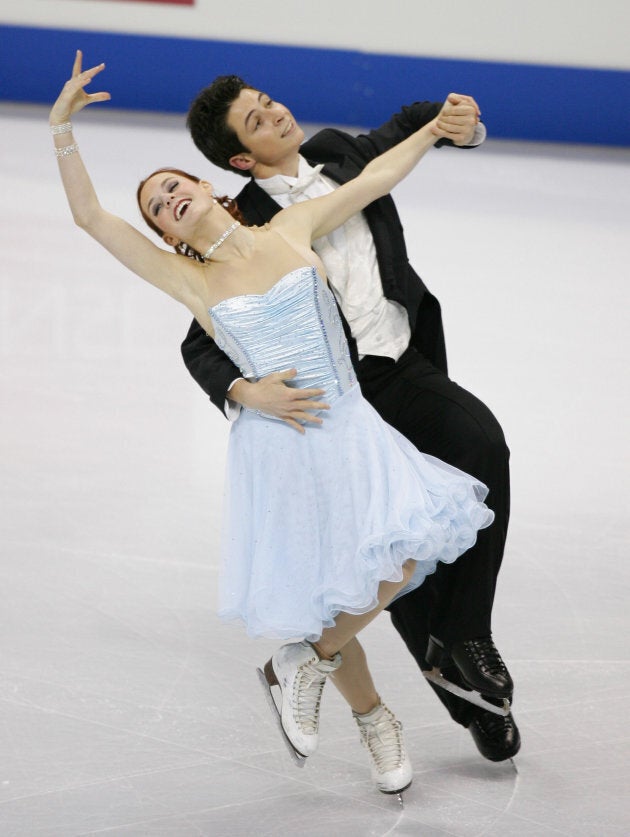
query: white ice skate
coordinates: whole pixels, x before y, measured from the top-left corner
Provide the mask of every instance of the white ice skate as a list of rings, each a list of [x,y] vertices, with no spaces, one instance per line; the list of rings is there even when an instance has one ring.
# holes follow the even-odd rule
[[[290,753],[299,766],[303,766],[305,759],[316,751],[318,740],[320,701],[326,677],[341,665],[341,656],[337,653],[332,660],[321,660],[312,646],[306,642],[283,645],[265,665],[263,670],[257,669],[260,681],[264,687],[269,704],[273,711]],[[274,686],[278,686],[280,693],[279,707],[272,692]]]
[[[384,704],[380,704],[367,714],[362,715],[352,712],[360,731],[362,743],[369,753],[372,764],[372,778],[378,790],[386,794],[400,794],[411,785],[413,773],[411,763],[405,749],[402,733],[402,725]]]

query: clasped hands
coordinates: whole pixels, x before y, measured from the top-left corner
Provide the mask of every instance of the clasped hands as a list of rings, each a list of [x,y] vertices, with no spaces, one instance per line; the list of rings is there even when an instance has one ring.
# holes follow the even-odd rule
[[[470,96],[454,93],[450,93],[436,119],[432,130],[435,135],[452,141],[454,145],[463,146],[470,144],[474,137],[476,127],[480,118],[480,110],[475,100]]]
[[[329,410],[329,404],[315,399],[323,395],[325,390],[317,388],[298,388],[287,386],[286,382],[294,378],[298,371],[294,368],[272,373],[253,383],[239,378],[231,388],[228,394],[228,398],[249,409],[279,418],[301,433],[305,434],[305,427],[301,422],[319,425],[323,419],[309,411]]]

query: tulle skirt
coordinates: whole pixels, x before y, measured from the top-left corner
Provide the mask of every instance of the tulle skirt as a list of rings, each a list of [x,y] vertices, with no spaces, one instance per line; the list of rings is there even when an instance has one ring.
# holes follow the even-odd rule
[[[452,563],[475,543],[478,530],[491,524],[494,516],[483,501],[489,491],[483,483],[431,456],[421,454],[404,436],[384,422],[362,395],[359,386],[352,387],[324,413],[322,426],[307,426],[303,436],[284,423],[244,411],[232,426],[229,445],[219,602],[219,616],[244,622],[248,635],[316,640],[341,610],[358,615],[376,607],[379,582],[402,580],[402,564],[409,558],[417,562],[412,581],[404,592],[419,586],[440,562]]]

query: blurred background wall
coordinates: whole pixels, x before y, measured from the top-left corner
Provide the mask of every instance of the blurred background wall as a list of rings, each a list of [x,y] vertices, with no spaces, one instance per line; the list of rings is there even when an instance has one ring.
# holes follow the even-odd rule
[[[86,66],[105,61],[109,67],[100,85],[112,93],[112,107],[184,113],[195,93],[219,74],[236,73],[290,106],[301,121],[362,126],[379,124],[403,103],[421,99],[442,100],[451,89],[476,96],[492,137],[630,146],[630,3],[626,0],[486,0],[482,3],[450,0],[430,4],[413,0],[389,0],[376,12],[357,0],[320,0],[312,4],[287,0],[224,2],[201,0],[2,0],[0,7],[0,98],[9,101],[47,103],[52,101],[71,66],[75,48],[84,49]]]

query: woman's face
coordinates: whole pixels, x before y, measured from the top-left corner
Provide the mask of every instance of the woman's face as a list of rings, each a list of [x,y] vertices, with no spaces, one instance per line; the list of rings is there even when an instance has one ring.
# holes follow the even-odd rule
[[[164,240],[169,244],[184,241],[191,244],[191,237],[199,226],[199,222],[215,205],[212,196],[212,185],[204,181],[197,182],[173,172],[160,172],[149,178],[142,188],[140,199],[142,209],[163,233]],[[175,238],[176,242],[169,240]]]

